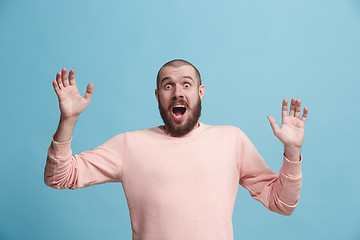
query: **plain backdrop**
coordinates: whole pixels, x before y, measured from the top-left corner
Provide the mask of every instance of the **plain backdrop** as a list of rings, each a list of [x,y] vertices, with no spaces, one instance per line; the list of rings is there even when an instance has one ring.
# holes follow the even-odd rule
[[[260,203],[254,200],[244,188],[239,187],[233,215],[234,239],[290,239],[294,240],[313,239],[360,239],[360,179],[359,135],[360,101],[360,1],[356,0],[260,0],[256,1],[242,0],[225,1],[167,0],[139,1],[40,0],[26,1],[0,0],[0,149],[0,240],[47,239],[57,240],[70,239],[131,239],[131,227],[128,208],[121,183],[111,183],[75,190],[55,190],[44,185],[43,174],[48,147],[59,120],[58,102],[51,83],[60,68],[76,69],[76,80],[82,96],[88,83],[94,83],[94,93],[90,105],[79,118],[73,135],[72,150],[77,153],[94,148],[119,133],[162,125],[154,93],[157,70],[166,62],[176,58],[183,58],[193,63],[200,70],[206,90],[201,119],[205,124],[234,125],[241,128],[255,145],[271,169],[278,172],[282,163],[283,146],[273,134],[267,118],[269,114],[281,123],[281,103],[283,98],[300,98],[309,111],[303,147],[303,185],[299,204],[293,215],[289,217],[270,212]]]

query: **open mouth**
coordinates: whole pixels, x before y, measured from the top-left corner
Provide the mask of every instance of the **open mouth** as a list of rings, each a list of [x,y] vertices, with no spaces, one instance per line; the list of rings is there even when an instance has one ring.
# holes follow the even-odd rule
[[[175,119],[181,119],[184,115],[186,111],[186,109],[185,105],[180,104],[176,104],[172,109],[172,113]]]

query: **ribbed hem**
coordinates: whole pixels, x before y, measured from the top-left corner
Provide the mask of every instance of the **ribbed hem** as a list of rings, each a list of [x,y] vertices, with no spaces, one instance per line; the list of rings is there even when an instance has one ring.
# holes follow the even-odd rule
[[[54,136],[53,134],[51,145],[48,152],[49,155],[54,157],[57,158],[67,157],[72,155],[71,146],[72,136],[71,139],[69,141],[63,142],[58,142],[54,140]]]
[[[300,155],[300,161],[296,162],[288,160],[285,156],[284,154],[283,156],[283,164],[280,170],[282,172],[289,177],[294,178],[298,178],[302,176],[302,172],[301,168],[302,162],[302,155]]]

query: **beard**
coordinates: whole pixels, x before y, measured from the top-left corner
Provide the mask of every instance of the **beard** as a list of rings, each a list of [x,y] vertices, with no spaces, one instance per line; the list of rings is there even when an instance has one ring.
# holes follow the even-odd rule
[[[161,104],[161,99],[159,99],[158,106],[160,113],[161,116],[165,125],[166,131],[172,136],[176,137],[180,137],[185,135],[189,133],[196,125],[197,124],[201,114],[201,101],[199,96],[197,103],[196,103],[194,108],[190,108],[190,106],[183,100],[182,99],[178,100],[174,100],[167,109],[163,108]],[[173,106],[178,103],[183,104],[186,106],[186,113],[189,115],[187,121],[186,119],[184,123],[183,124],[181,120],[175,120],[173,119],[171,111],[172,111],[172,106]]]

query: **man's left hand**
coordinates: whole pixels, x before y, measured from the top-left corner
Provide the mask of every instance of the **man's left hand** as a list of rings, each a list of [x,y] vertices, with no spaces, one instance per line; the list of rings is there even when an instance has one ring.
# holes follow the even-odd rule
[[[284,153],[286,158],[293,161],[299,161],[301,148],[304,137],[304,127],[305,123],[308,113],[308,108],[306,107],[304,108],[302,117],[300,119],[301,105],[301,100],[293,98],[291,102],[289,115],[288,112],[288,100],[284,98],[282,105],[282,123],[280,129],[278,126],[274,118],[271,116],[268,117],[271,126],[275,136],[284,144]]]

